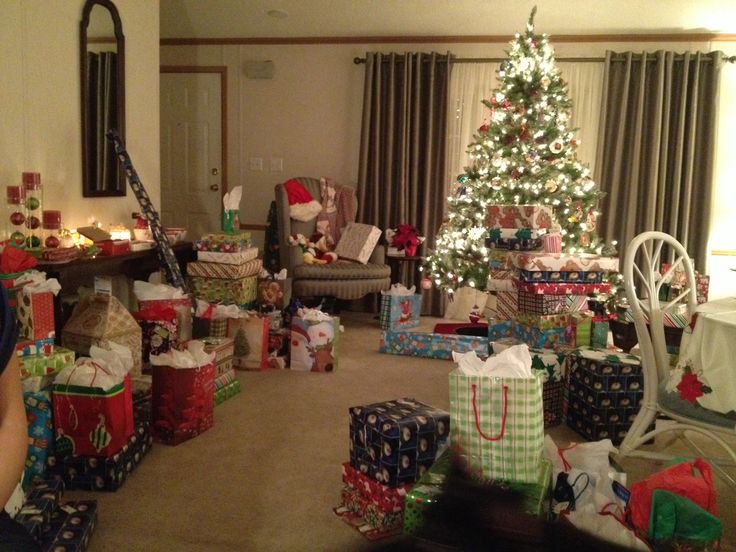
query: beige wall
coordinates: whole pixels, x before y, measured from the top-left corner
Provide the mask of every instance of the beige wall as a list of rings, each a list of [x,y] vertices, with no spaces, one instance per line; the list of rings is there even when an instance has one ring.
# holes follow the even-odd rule
[[[130,225],[130,214],[139,207],[129,187],[126,198],[82,198],[79,61],[79,24],[84,0],[3,0],[0,4],[0,20],[4,24],[0,36],[0,103],[3,115],[0,130],[0,190],[4,196],[4,186],[18,184],[23,171],[41,172],[44,208],[61,210],[64,226],[71,227],[82,226],[96,220],[105,225],[121,222]],[[157,0],[113,0],[119,11],[126,40],[126,144],[135,167],[155,205],[160,201],[159,121],[159,8]]]

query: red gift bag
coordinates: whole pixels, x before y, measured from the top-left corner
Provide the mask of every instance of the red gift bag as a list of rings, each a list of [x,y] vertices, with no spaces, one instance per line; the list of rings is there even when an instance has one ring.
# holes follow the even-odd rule
[[[152,412],[153,429],[157,440],[170,445],[175,445],[192,438],[213,426],[215,364],[211,363],[195,368],[175,368],[168,366],[153,365]]]
[[[57,457],[63,457],[68,455],[110,457],[120,450],[134,433],[131,378],[127,374],[123,381],[106,391],[98,387],[93,387],[55,383],[53,387],[53,416],[56,437],[55,450]]]

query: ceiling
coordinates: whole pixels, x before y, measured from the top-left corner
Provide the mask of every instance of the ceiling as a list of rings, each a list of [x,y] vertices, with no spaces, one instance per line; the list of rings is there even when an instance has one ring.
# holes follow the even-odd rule
[[[736,34],[736,1],[732,0],[160,0],[161,38],[244,38],[337,37],[510,35],[522,30],[533,6],[537,4],[536,30],[553,35],[576,34],[676,33],[717,33]],[[268,10],[279,10],[287,13],[289,17],[277,18],[267,15]]]

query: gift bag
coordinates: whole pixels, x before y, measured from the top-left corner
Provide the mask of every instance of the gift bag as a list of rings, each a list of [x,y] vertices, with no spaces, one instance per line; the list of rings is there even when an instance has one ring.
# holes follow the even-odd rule
[[[471,470],[488,479],[532,483],[537,482],[544,437],[544,427],[541,373],[528,378],[492,377],[481,375],[467,375],[456,369],[449,374],[450,396],[450,411],[453,428],[452,444]]]
[[[338,359],[339,329],[340,325],[338,317],[333,317],[315,309],[302,309],[291,321],[290,369],[294,370],[318,372],[330,372],[337,369]]]
[[[268,368],[268,347],[269,339],[268,334],[269,322],[267,318],[253,314],[241,317],[228,319],[227,336],[233,339],[234,345],[233,367],[240,370],[264,370]]]
[[[176,445],[192,438],[213,426],[215,365],[215,354],[204,352],[204,343],[195,340],[189,342],[187,350],[181,351],[173,349],[167,353],[151,356],[153,375],[152,402],[152,425],[157,440],[170,445]]]
[[[223,305],[210,303],[197,298],[195,315],[192,332],[194,339],[200,339],[208,337],[227,337],[227,324],[229,318],[237,318],[241,312],[237,305]]]
[[[182,290],[165,284],[152,284],[148,282],[140,281],[134,281],[134,293],[138,301],[138,306],[139,310],[145,310],[155,306],[168,307],[175,310],[178,318],[178,331],[179,339],[185,341],[192,338],[192,303],[190,298],[184,294]]]
[[[381,292],[381,300],[379,324],[381,329],[391,331],[397,331],[417,327],[420,323],[422,296],[414,293],[414,286],[409,291],[402,285],[398,284],[394,284],[389,292]]]
[[[138,322],[142,331],[142,357],[144,364],[148,365],[150,354],[162,354],[179,343],[179,323],[176,311],[172,308],[157,303],[132,314]]]
[[[291,298],[292,282],[292,278],[274,279],[269,278],[258,280],[258,296],[257,300],[259,308],[263,313],[272,310],[282,311],[288,305]]]

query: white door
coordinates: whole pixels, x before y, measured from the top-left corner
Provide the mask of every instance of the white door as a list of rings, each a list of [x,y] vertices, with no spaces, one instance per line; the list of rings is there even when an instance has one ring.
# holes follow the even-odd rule
[[[161,77],[161,205],[160,212],[163,225],[167,227],[183,227],[187,229],[187,238],[193,240],[208,232],[216,231],[221,228],[222,184],[223,160],[222,156],[221,81],[219,73],[174,73],[162,72]]]

